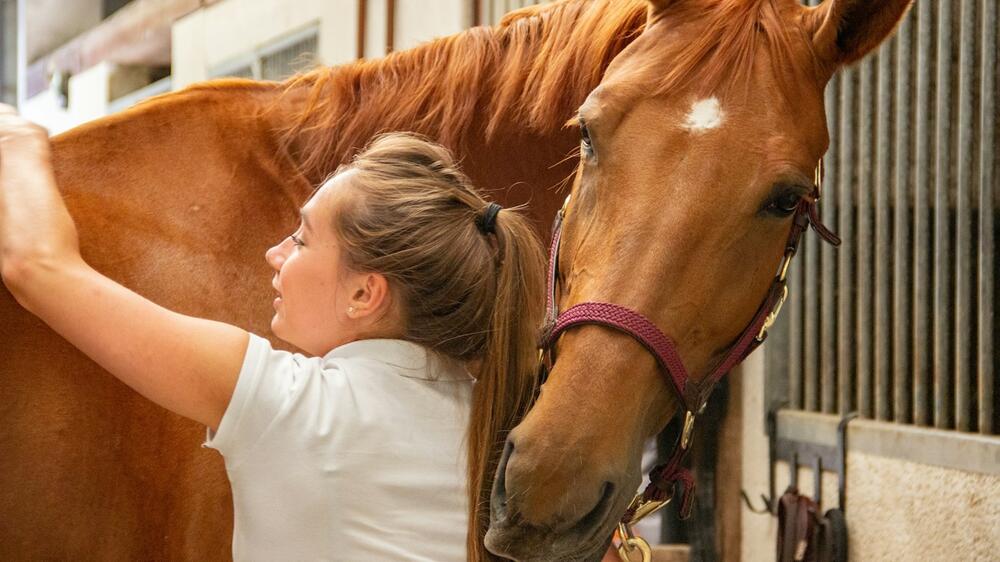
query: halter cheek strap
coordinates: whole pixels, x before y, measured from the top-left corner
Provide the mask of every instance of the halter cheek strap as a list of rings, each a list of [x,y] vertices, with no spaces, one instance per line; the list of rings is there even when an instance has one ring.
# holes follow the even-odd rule
[[[671,499],[676,484],[681,484],[680,518],[688,517],[693,506],[694,478],[682,464],[690,447],[692,429],[697,415],[703,408],[717,382],[751,353],[766,339],[767,331],[774,323],[788,292],[786,278],[788,267],[798,248],[802,236],[810,224],[822,239],[836,246],[841,240],[820,222],[816,207],[820,194],[822,165],[817,166],[814,190],[811,195],[801,201],[795,211],[783,258],[775,278],[756,313],[721,361],[699,384],[690,377],[677,351],[676,344],[652,322],[640,313],[614,303],[588,302],[576,304],[560,314],[557,305],[558,259],[563,221],[569,197],[558,214],[553,228],[548,275],[546,323],[540,343],[539,379],[543,382],[555,361],[555,344],[561,334],[570,328],[583,325],[599,325],[619,331],[630,336],[647,349],[656,360],[661,374],[669,386],[673,388],[683,408],[678,414],[684,416],[682,428],[673,452],[667,462],[654,468],[650,474],[650,483],[642,493],[635,496],[622,519],[619,530],[623,537],[630,535],[630,525],[661,507]]]

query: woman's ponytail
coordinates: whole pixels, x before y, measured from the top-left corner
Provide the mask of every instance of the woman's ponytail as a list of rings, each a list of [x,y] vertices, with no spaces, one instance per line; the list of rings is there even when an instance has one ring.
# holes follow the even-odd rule
[[[488,526],[490,494],[502,447],[509,431],[518,424],[529,408],[534,391],[538,335],[543,315],[545,259],[540,242],[527,219],[515,210],[503,210],[496,216],[494,230],[497,244],[496,293],[485,350],[474,392],[469,440],[469,469],[470,531],[468,539],[468,553],[472,562],[497,559],[484,549],[482,539]]]

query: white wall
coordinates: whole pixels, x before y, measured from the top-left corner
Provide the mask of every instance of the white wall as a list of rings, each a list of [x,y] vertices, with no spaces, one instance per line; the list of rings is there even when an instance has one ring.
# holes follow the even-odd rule
[[[188,15],[175,23],[172,30],[172,65],[173,87],[177,89],[209,78],[211,70],[309,27],[318,25],[319,33],[318,57],[323,64],[332,65],[351,61],[356,57],[357,2],[350,0],[299,0],[293,3],[282,0],[227,0]]]
[[[172,35],[172,64],[173,88],[179,89],[192,83],[209,79],[212,69],[223,67],[253,52],[311,26],[319,25],[318,59],[321,64],[334,65],[353,61],[357,55],[358,4],[352,0],[297,0],[293,3],[285,0],[226,0],[189,14],[174,24]],[[471,4],[466,0],[397,0],[395,5],[394,32],[393,41],[395,50],[404,50],[434,38],[453,34],[469,27],[472,22]],[[385,54],[388,28],[385,0],[367,0],[364,45],[366,58],[377,58]]]
[[[395,20],[395,50],[407,49],[434,38],[453,34],[471,26],[472,18],[470,3],[465,0],[436,0],[432,2],[425,0],[397,0]]]

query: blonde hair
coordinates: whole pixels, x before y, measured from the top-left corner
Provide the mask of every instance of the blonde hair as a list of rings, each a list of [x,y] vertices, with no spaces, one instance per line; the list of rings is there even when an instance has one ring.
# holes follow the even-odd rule
[[[489,518],[489,497],[501,449],[508,433],[526,413],[534,390],[537,337],[543,311],[545,259],[540,241],[527,218],[516,209],[504,209],[497,214],[492,229],[482,227],[483,214],[490,203],[479,194],[446,148],[409,132],[379,135],[341,171],[352,171],[351,195],[332,218],[348,268],[384,274],[397,299],[404,338],[459,360],[479,362],[467,440],[469,517],[467,550],[469,561],[496,559],[482,547]]]

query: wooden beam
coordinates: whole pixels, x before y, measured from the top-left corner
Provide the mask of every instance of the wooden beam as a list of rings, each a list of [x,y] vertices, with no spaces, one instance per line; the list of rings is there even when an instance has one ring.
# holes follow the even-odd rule
[[[366,26],[367,26],[367,0],[358,0],[358,24],[357,29],[356,58],[362,60],[365,56]]]
[[[481,0],[470,0],[471,2],[472,25],[473,27],[482,25]]]
[[[27,97],[32,97],[47,86],[47,77],[50,72],[59,71],[72,75],[105,61],[126,65],[153,66],[166,66],[170,64],[171,27],[176,20],[190,13],[216,3],[221,0],[135,0],[96,26],[78,36],[49,54],[33,62],[27,70]]]
[[[386,0],[386,54],[393,52],[394,48],[395,26],[395,0]]]

